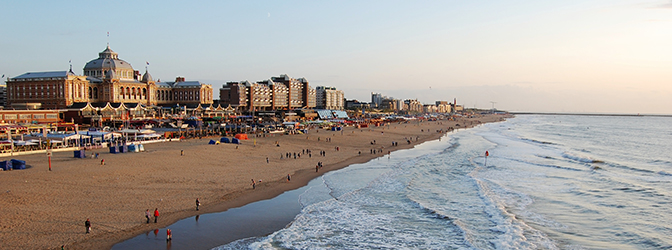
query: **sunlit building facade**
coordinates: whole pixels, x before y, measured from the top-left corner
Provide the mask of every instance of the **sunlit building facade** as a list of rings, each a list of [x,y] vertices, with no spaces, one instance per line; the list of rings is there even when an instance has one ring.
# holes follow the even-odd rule
[[[83,68],[84,75],[78,75],[73,72],[71,67],[70,71],[29,72],[7,80],[7,92],[8,106],[19,108],[31,106],[37,102],[41,108],[66,108],[71,106],[75,103],[135,103],[145,105],[200,104],[213,104],[213,86],[196,81],[185,81],[184,77],[179,77],[173,82],[155,82],[147,70],[142,75],[127,62],[119,58],[118,53],[114,52],[108,46],[104,51],[100,52],[98,58],[89,61]]]

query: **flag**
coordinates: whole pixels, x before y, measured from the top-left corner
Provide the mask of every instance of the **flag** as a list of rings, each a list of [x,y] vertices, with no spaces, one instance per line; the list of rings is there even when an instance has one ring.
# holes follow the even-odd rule
[[[489,152],[487,150],[485,153],[486,158],[488,155],[489,157]]]
[[[150,62],[146,61],[146,64],[149,65],[149,63]]]
[[[1,78],[4,78],[5,77],[4,73]]]
[[[109,37],[109,30],[107,33],[107,37]]]

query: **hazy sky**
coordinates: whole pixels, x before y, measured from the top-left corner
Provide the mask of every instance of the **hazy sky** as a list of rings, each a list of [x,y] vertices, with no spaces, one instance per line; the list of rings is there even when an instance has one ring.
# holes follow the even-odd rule
[[[484,1],[478,0],[448,1],[99,1],[0,1],[0,73],[13,78],[26,72],[67,70],[71,59],[75,73],[80,74],[86,62],[96,58],[109,42],[112,49],[137,70],[144,71],[146,61],[155,80],[172,81],[179,76],[213,85],[217,99],[220,86],[227,81],[262,80],[282,74],[309,79],[311,86],[334,86],[344,91],[347,99],[370,101],[370,92],[377,92],[400,99],[417,99],[424,103],[455,98],[466,107],[491,108],[515,111],[672,114],[672,0],[631,0]]]

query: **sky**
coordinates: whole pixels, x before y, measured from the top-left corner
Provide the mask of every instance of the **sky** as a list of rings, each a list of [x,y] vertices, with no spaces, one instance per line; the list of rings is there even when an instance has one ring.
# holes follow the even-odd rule
[[[219,88],[228,81],[258,81],[285,74],[295,78],[305,77],[312,86],[332,86],[344,91],[346,98],[371,102],[371,91],[398,99],[416,99],[425,104],[454,100],[468,108],[495,108],[509,111],[542,112],[639,114],[672,114],[672,0],[639,0],[485,1],[481,0],[443,1],[175,1],[0,1],[0,74],[13,77],[29,72],[69,70],[71,60],[74,73],[83,74],[82,68],[109,45],[124,60],[143,73],[146,66],[155,80],[172,81],[179,76],[213,85],[216,100]]]

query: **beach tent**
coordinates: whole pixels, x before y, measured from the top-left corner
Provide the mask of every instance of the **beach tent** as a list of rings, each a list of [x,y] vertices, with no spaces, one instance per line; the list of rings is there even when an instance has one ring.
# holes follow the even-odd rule
[[[86,155],[85,150],[81,149],[82,150],[75,150],[74,153],[74,158],[86,158]]]
[[[11,159],[11,164],[13,169],[25,169],[26,167],[25,161],[13,159]]]
[[[240,144],[240,140],[236,138],[232,138],[232,143],[236,144]]]
[[[138,151],[137,145],[133,144],[129,144],[128,147],[129,152],[139,152],[139,149]]]
[[[113,145],[109,147],[109,152],[113,154],[115,154],[119,153],[119,149],[118,146]]]
[[[236,134],[235,137],[236,139],[241,140],[248,140],[248,138],[247,134]]]
[[[222,137],[220,140],[220,142],[225,143],[230,143],[230,142],[229,138],[225,137]]]
[[[7,171],[12,169],[12,166],[10,161],[1,161],[0,164],[0,169]]]
[[[210,140],[208,144],[215,145],[216,143],[216,141],[214,140]]]

